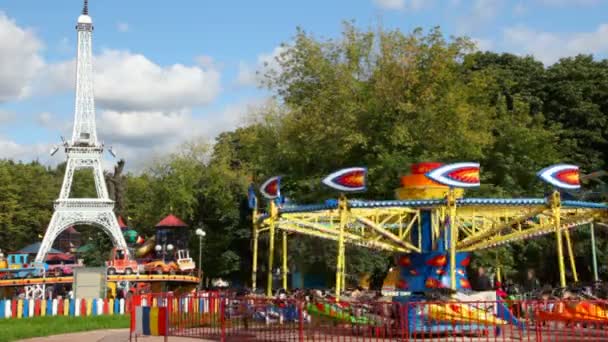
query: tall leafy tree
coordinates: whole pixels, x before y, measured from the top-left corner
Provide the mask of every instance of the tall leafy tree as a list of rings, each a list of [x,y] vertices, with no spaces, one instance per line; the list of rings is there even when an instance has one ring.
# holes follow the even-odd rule
[[[544,111],[548,119],[562,126],[560,137],[560,147],[568,157],[569,161],[580,165],[588,172],[604,168],[607,162],[608,138],[608,60],[597,61],[588,55],[580,55],[575,57],[565,58],[548,68],[545,85],[546,98],[544,102]]]

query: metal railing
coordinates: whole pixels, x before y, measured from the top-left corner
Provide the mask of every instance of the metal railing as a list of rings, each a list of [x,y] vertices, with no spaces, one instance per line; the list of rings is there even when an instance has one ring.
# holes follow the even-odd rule
[[[249,297],[235,298],[216,293],[201,293],[182,296],[174,296],[170,294],[154,294],[133,301],[133,310],[138,306],[164,307],[166,311],[166,336],[190,337],[226,341],[465,341],[608,341],[608,302],[563,300],[557,301],[495,301],[491,302],[423,301],[417,300],[388,302],[376,301],[334,302],[321,300],[253,298]]]

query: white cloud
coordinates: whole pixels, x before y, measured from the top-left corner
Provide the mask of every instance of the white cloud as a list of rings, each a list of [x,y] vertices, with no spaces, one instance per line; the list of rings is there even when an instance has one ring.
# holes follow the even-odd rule
[[[75,60],[71,60],[63,62],[49,64],[42,68],[32,86],[32,93],[38,95],[53,95],[73,90],[75,81],[75,71],[76,67]]]
[[[49,153],[51,149],[51,144],[20,144],[12,140],[0,136],[0,159],[10,159],[24,161],[40,160],[40,161],[48,164],[52,162],[49,157]]]
[[[0,109],[0,124],[6,124],[12,122],[16,118],[16,114],[14,112],[6,110]]]
[[[553,6],[578,6],[582,5],[587,6],[592,5],[596,5],[600,3],[600,0],[535,0],[538,2],[544,5]]]
[[[526,6],[523,2],[518,2],[514,7],[513,9],[513,13],[517,16],[521,16],[527,13],[527,9],[528,10]]]
[[[486,20],[492,19],[496,16],[499,11],[501,6],[502,6],[503,2],[502,0],[475,0],[473,4],[473,14],[481,19]]]
[[[229,105],[217,112],[202,113],[193,113],[189,110],[170,112],[151,111],[147,112],[121,112],[106,110],[99,113],[97,117],[97,124],[98,134],[105,144],[107,148],[111,146],[116,153],[118,158],[124,158],[127,162],[127,169],[131,171],[138,171],[142,169],[160,156],[173,152],[185,141],[199,138],[212,144],[218,134],[247,124],[249,110],[263,104],[264,99],[252,99]],[[47,165],[54,165],[65,160],[65,156],[62,149],[52,158],[49,153],[54,143],[22,144],[0,136],[0,159],[5,158],[25,161],[38,160]],[[66,134],[71,133],[72,122],[68,120],[56,121],[56,117],[52,113],[44,112],[37,116],[38,122],[48,128],[58,130]],[[104,161],[104,168],[111,169],[116,161],[112,159],[106,153]]]
[[[203,119],[205,127],[203,134],[214,139],[220,133],[243,126],[247,123],[247,115],[255,108],[262,105],[265,100],[263,99],[254,99],[230,104],[223,108],[219,115],[213,114],[206,115]]]
[[[98,131],[102,134],[104,139],[112,143],[117,143],[130,146],[145,146],[164,145],[171,141],[193,133],[199,126],[194,124],[194,119],[189,111],[169,112],[129,112],[103,111],[98,116]]]
[[[579,54],[603,54],[608,53],[608,24],[601,24],[595,31],[589,32],[583,32],[568,34],[559,34],[547,32],[536,31],[524,26],[513,27],[505,29],[503,33],[505,45],[512,50],[520,51],[526,54],[532,54],[547,65],[552,64],[562,57],[573,56]]]
[[[252,101],[230,105],[218,112],[201,114],[199,107],[211,103],[221,91],[219,65],[211,56],[198,56],[194,65],[159,65],[143,55],[127,51],[105,50],[94,57],[94,84],[98,114],[98,135],[110,146],[114,146],[120,156],[125,157],[133,168],[161,153],[170,152],[185,140],[200,136],[211,141],[220,132],[233,129],[244,123],[243,117]],[[0,11],[0,101],[19,99],[32,95],[53,95],[74,92],[75,74],[75,59],[55,63],[46,64],[40,53],[43,47],[34,34],[19,27]],[[54,143],[21,142],[9,137],[0,137],[0,158],[8,158],[26,161],[37,159],[44,163],[52,165],[63,160],[61,152],[51,159],[49,152]],[[71,134],[71,119],[60,119],[51,112],[41,112],[33,116],[34,123],[49,130],[57,130],[64,134]],[[278,48],[272,52],[258,56],[259,66],[273,68],[278,66],[273,60],[282,50]],[[0,109],[0,124],[14,120],[16,114]],[[68,52],[70,39],[62,38],[55,47],[60,52]]]
[[[194,114],[189,110],[170,112],[151,111],[147,112],[132,112],[102,111],[98,117],[98,129],[104,140],[113,143],[118,143],[129,146],[148,146],[172,144],[177,141],[182,141],[195,136],[204,136],[212,138],[221,132],[233,129],[243,122],[243,117],[251,103],[247,102],[239,104],[227,106],[223,111],[206,115]]]
[[[63,37],[59,42],[56,49],[60,53],[64,55],[71,54],[71,55],[75,54],[76,48],[69,38],[65,37]]]
[[[43,127],[52,127],[54,122],[53,117],[53,115],[49,112],[43,112],[39,114],[38,115],[36,119],[37,123]]]
[[[373,0],[373,3],[378,7],[387,10],[395,10],[399,11],[408,10],[417,11],[429,6],[434,0]],[[451,1],[454,3],[454,0]]]
[[[100,55],[95,57],[94,65],[95,71],[95,93],[99,105],[108,109],[125,111],[132,110],[179,110],[193,106],[206,105],[216,98],[220,91],[220,73],[213,65],[201,66],[189,66],[178,64],[167,66],[160,66],[142,55],[126,51],[106,50]],[[50,95],[74,90],[75,64],[74,59],[62,62],[45,65],[45,61],[40,55],[43,46],[34,33],[20,27],[0,11],[0,103],[24,98],[34,93],[40,95]],[[58,45],[59,50],[66,49],[70,40],[63,38]]]
[[[44,63],[40,53],[43,46],[34,33],[18,26],[15,21],[7,17],[4,13],[0,11],[0,103],[25,97],[29,94],[30,90],[29,88],[30,82]]]
[[[422,9],[433,1],[430,0],[410,0],[409,3],[409,7],[407,4],[406,7],[411,9],[414,10],[418,10]]]
[[[188,110],[169,112],[152,111],[148,112],[131,112],[103,111],[98,116],[98,133],[105,142],[116,150],[119,158],[125,158],[131,169],[140,169],[150,161],[159,155],[173,152],[182,142],[196,138],[202,138],[211,142],[221,132],[231,130],[246,123],[245,118],[249,109],[260,104],[261,100],[252,100],[226,106],[222,111],[204,114],[194,113]]]
[[[100,105],[106,108],[118,110],[163,110],[180,109],[198,105],[204,105],[209,103],[220,93],[220,73],[213,69],[205,69],[195,66],[187,66],[180,64],[176,64],[166,67],[162,67],[154,63],[141,54],[134,54],[125,51],[107,50],[95,60],[96,69],[95,84],[96,99]]]
[[[245,62],[239,62],[238,73],[236,83],[242,86],[255,86],[259,85],[265,72],[270,71],[280,71],[280,65],[276,59],[280,57],[288,48],[285,46],[279,46],[274,48],[272,52],[258,55],[256,64],[253,66]]]
[[[473,32],[477,32],[485,25],[491,22],[500,12],[504,4],[504,0],[474,0],[468,14],[457,19],[457,28],[458,34],[470,34]]]
[[[95,57],[94,64],[95,76],[94,83],[96,101],[99,106],[108,109],[120,111],[155,111],[180,110],[189,107],[208,104],[216,98],[220,91],[220,72],[213,67],[187,66],[179,64],[163,67],[153,62],[143,55],[126,51],[110,50],[104,50],[101,55]],[[48,65],[41,74],[39,84],[39,92],[46,94],[73,90],[75,77],[75,60]]]
[[[257,86],[259,82],[259,77],[256,73],[256,70],[247,63],[242,61],[238,65],[238,72],[236,82],[238,85],[247,86]]]
[[[383,9],[390,10],[401,10],[405,9],[405,0],[373,0],[374,4],[379,7]]]
[[[128,32],[130,29],[130,27],[128,23],[122,22],[118,22],[120,23],[117,23],[116,27],[119,32]]]
[[[494,46],[494,42],[488,39],[475,38],[471,38],[472,40],[476,45],[478,50],[481,51],[485,51],[492,50],[492,49]]]
[[[200,55],[195,58],[197,64],[203,68],[216,68],[216,63],[212,56],[204,55]]]

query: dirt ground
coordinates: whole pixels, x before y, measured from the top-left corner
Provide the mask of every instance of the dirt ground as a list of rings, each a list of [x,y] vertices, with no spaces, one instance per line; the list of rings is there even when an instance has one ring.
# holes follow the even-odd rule
[[[101,330],[85,332],[65,334],[46,337],[41,337],[22,340],[19,341],[28,342],[124,342],[129,341],[129,329],[116,329],[114,330]],[[164,337],[152,336],[147,336],[143,337],[138,337],[136,341],[149,342],[160,342],[164,341]],[[200,339],[175,337],[169,337],[167,341],[184,342],[192,341],[201,342],[209,341]]]

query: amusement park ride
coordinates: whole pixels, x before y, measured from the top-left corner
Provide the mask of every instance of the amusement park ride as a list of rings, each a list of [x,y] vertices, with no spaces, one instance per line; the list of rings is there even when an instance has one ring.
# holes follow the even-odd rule
[[[264,233],[269,234],[268,270],[273,268],[276,231],[282,231],[282,265],[283,287],[287,289],[287,237],[290,232],[336,241],[338,245],[335,290],[337,299],[345,286],[345,245],[350,244],[395,253],[400,275],[396,287],[402,291],[423,292],[438,288],[450,288],[454,290],[471,289],[466,273],[471,252],[495,247],[515,241],[533,238],[550,233],[555,233],[561,287],[567,286],[563,246],[565,240],[574,282],[578,280],[570,235],[570,229],[608,220],[608,204],[573,200],[562,200],[560,190],[571,191],[580,187],[578,167],[570,165],[555,165],[538,172],[539,178],[552,185],[555,190],[546,198],[466,198],[463,189],[479,186],[479,164],[463,163],[444,165],[437,163],[421,163],[412,165],[411,174],[401,177],[401,187],[396,190],[396,200],[374,201],[348,200],[343,193],[365,191],[367,173],[365,168],[344,169],[328,176],[323,183],[341,192],[339,199],[315,205],[282,205],[279,177],[273,177],[263,184],[260,191],[269,201],[267,212],[260,212],[253,187],[249,191],[249,204],[253,211],[253,261],[252,286],[257,287],[258,238]],[[270,274],[267,284],[267,296],[272,294],[272,282]]]
[[[155,275],[138,274],[141,268],[145,271],[144,265],[133,258],[153,255],[154,251],[149,245],[154,243],[154,237],[131,253],[114,211],[114,202],[109,197],[104,178],[102,163],[104,144],[99,142],[96,129],[93,85],[92,44],[93,23],[88,11],[88,1],[85,0],[83,10],[77,21],[78,49],[76,77],[75,117],[72,138],[68,141],[62,140],[67,159],[65,175],[59,196],[54,205],[55,210],[33,263],[28,263],[28,254],[10,254],[7,259],[0,252],[0,299],[4,290],[16,287],[25,287],[25,298],[42,298],[45,294],[45,286],[51,284],[68,284],[73,282],[73,278],[60,276],[72,272],[48,272],[58,266],[49,266],[44,261],[55,240],[65,230],[76,225],[91,225],[102,229],[109,235],[115,247],[107,264],[108,281],[112,283],[121,282],[129,289],[129,282],[160,283],[176,285],[184,284],[191,287],[199,283],[199,278],[190,275],[195,266],[183,244],[187,231],[175,232],[175,242],[183,245],[176,252],[176,262],[170,262],[170,269],[159,272],[160,263],[155,263]],[[81,169],[93,169],[97,198],[70,198],[70,192],[75,171]],[[162,263],[174,257],[171,252],[168,259],[164,253]],[[52,156],[58,151],[60,147],[56,146],[50,151]],[[109,148],[110,155],[115,156],[114,152]],[[184,275],[174,275],[177,271]]]

